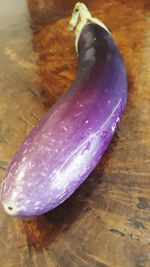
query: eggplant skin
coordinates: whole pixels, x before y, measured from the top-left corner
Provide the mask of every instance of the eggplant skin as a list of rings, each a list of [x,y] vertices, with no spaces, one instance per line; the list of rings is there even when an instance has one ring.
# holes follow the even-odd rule
[[[77,75],[75,80],[67,91],[46,114],[37,125],[24,140],[9,166],[2,184],[1,194],[1,198],[5,211],[9,214],[24,217],[39,215],[44,213],[53,209],[63,202],[80,186],[97,164],[108,146],[113,136],[116,127],[125,108],[127,100],[127,83],[125,67],[121,56],[111,36],[106,30],[95,23],[88,23],[82,30],[79,38],[78,45],[79,59]]]

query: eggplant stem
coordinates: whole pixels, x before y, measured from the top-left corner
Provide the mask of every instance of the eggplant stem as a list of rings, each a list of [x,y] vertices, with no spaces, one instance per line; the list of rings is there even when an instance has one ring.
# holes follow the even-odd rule
[[[78,51],[78,41],[82,30],[84,26],[90,23],[95,23],[102,27],[111,34],[107,27],[105,25],[102,21],[92,17],[89,11],[85,5],[85,4],[78,2],[75,6],[73,10],[72,17],[69,24],[70,24],[70,30],[74,31],[75,33],[75,45],[77,53]]]

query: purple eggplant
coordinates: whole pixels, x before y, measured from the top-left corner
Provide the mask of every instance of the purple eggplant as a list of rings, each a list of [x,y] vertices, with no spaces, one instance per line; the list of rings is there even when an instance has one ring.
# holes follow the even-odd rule
[[[92,18],[84,4],[77,3],[74,9],[71,21],[71,27],[75,29],[76,39],[76,46],[79,56],[78,70],[75,80],[67,91],[52,107],[39,122],[26,138],[13,158],[9,166],[2,184],[1,193],[1,200],[5,210],[9,214],[24,217],[39,215],[51,210],[58,206],[68,198],[83,182],[88,176],[97,164],[108,146],[114,134],[116,127],[125,108],[127,100],[127,83],[125,67],[122,58],[112,37],[109,31],[103,23],[96,19]],[[77,21],[80,16],[80,22]]]

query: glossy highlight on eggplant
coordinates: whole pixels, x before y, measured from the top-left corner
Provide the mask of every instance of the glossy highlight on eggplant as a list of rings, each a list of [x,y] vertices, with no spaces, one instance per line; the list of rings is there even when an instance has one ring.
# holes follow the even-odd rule
[[[126,72],[123,60],[113,39],[107,27],[100,21],[92,17],[84,4],[78,2],[74,9],[70,24],[76,35],[76,46],[79,56],[78,68],[76,78],[68,90],[50,109],[25,139],[14,156],[9,166],[3,181],[1,189],[1,199],[3,207],[8,214],[23,217],[33,216],[42,214],[55,208],[67,199],[83,182],[88,176],[97,164],[107,148],[114,134],[116,127],[125,108],[127,100],[127,85]]]

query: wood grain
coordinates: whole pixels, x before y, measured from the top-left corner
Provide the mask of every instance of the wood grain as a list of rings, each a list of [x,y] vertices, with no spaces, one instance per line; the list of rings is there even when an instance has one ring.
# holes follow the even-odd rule
[[[150,5],[148,0],[126,0],[94,1],[85,1],[93,15],[103,20],[111,31],[125,60],[128,74],[128,104],[124,115],[113,139],[103,158],[94,171],[79,189],[61,206],[45,215],[36,218],[24,219],[8,217],[0,206],[0,267],[7,267],[112,267],[150,267],[150,114],[150,66],[149,62],[150,54],[150,30],[149,25]],[[74,38],[68,27],[68,23],[75,1],[59,0],[10,0],[1,0],[0,17],[0,31],[1,35],[0,46],[0,151],[0,179],[4,176],[5,170],[13,155],[23,139],[51,105],[61,96],[75,78],[77,59],[74,47]]]

